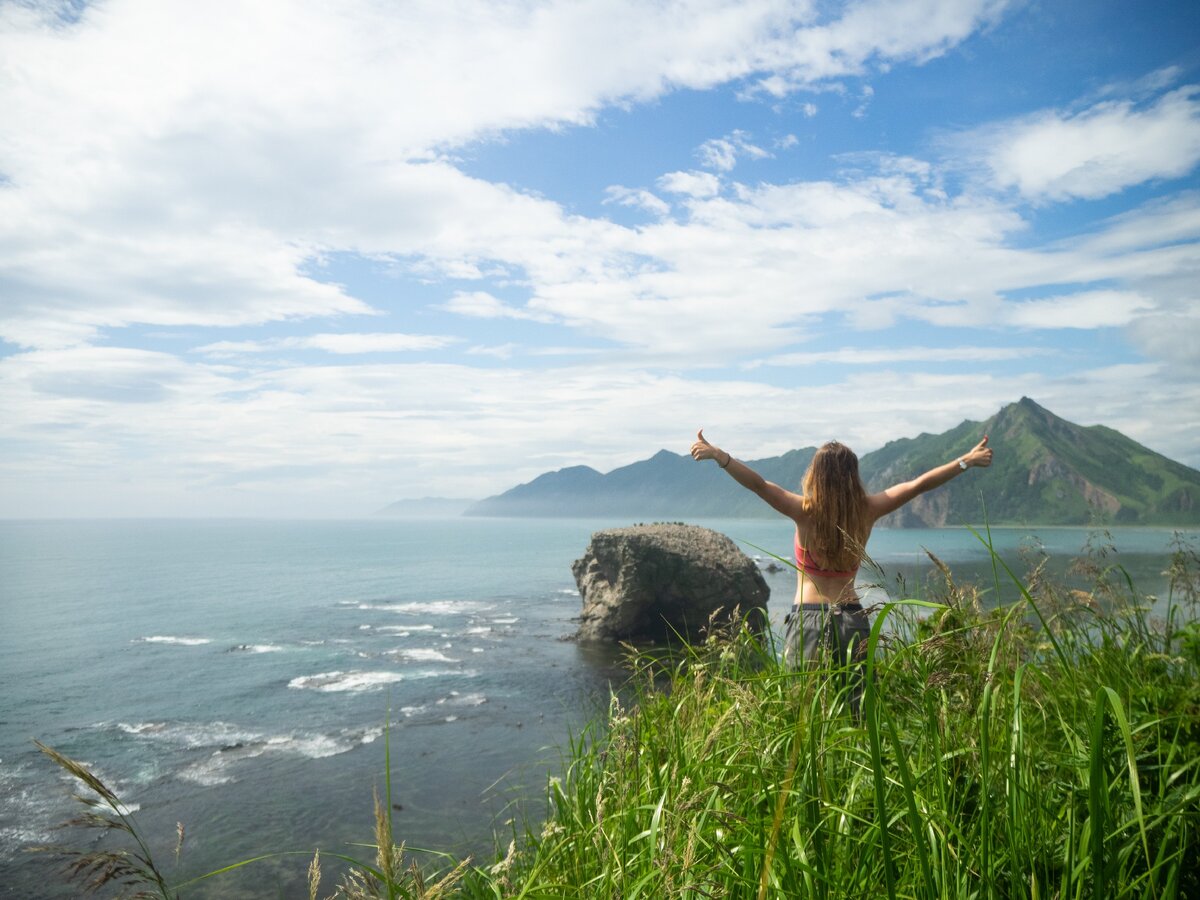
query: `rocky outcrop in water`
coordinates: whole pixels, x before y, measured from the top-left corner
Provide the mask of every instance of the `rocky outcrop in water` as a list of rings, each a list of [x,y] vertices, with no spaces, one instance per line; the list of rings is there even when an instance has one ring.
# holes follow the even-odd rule
[[[594,532],[584,555],[571,565],[583,602],[577,638],[587,641],[647,641],[696,640],[714,615],[726,619],[736,609],[758,627],[765,625],[769,589],[757,565],[726,536],[703,527],[678,524],[653,524]]]

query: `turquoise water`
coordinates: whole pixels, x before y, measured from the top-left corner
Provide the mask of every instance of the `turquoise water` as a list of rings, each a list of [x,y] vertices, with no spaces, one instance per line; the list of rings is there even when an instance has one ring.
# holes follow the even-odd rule
[[[51,826],[74,813],[68,783],[32,745],[34,737],[90,765],[129,803],[167,869],[183,878],[250,855],[284,849],[346,851],[348,842],[371,840],[373,787],[384,783],[384,724],[389,722],[397,838],[414,847],[485,853],[514,811],[511,800],[538,796],[568,734],[596,716],[623,675],[615,653],[569,642],[580,603],[569,568],[594,531],[628,521],[454,519],[420,520],[321,521],[0,521],[0,798],[0,897],[71,896],[46,886],[46,860],[24,852],[29,845],[58,839]],[[897,591],[916,592],[930,567],[923,547],[951,565],[959,576],[992,581],[985,548],[966,529],[877,531],[867,549],[883,572],[864,576]],[[1147,593],[1162,591],[1170,530],[1114,530],[1119,561]],[[306,862],[295,857],[250,868],[188,896],[299,894]],[[699,521],[744,543],[786,556],[792,543],[787,524],[776,520]],[[1041,528],[1035,535],[1060,568],[1084,546],[1086,530]],[[994,529],[995,544],[1016,569],[1030,529]],[[792,599],[793,575],[770,574],[772,620],[778,624]],[[173,864],[176,821],[185,823],[188,838],[177,870]],[[541,809],[535,798],[526,809],[536,819]]]

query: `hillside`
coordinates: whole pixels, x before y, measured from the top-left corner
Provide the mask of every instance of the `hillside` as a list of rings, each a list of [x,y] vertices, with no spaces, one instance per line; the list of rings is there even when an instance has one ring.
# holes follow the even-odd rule
[[[887,526],[926,527],[985,521],[997,524],[1079,525],[1096,523],[1200,526],[1200,472],[1164,457],[1106,426],[1082,427],[1058,417],[1027,397],[982,422],[965,421],[944,433],[896,440],[860,458],[863,480],[871,491],[911,478],[964,452],[986,433],[996,453],[991,469],[974,471],[919,499],[880,523]],[[713,465],[697,465],[690,457],[662,450],[650,458],[603,474],[584,465],[551,472],[467,508],[467,516],[545,516],[620,515],[632,518],[769,517],[776,513]],[[745,461],[770,481],[796,489],[816,449],[809,447],[776,457]]]

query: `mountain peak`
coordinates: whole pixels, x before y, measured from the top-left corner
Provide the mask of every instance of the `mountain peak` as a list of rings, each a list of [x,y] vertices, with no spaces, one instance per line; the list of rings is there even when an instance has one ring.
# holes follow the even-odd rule
[[[1200,523],[1200,472],[1171,461],[1109,428],[1079,426],[1058,416],[1025,395],[985,421],[965,421],[946,432],[896,440],[860,458],[860,473],[869,490],[878,490],[915,477],[964,453],[987,432],[995,453],[994,464],[921,497],[884,521],[883,525],[933,527],[988,520],[993,524],[1085,525],[1090,523],[1194,525]],[[709,516],[729,517],[774,515],[773,511],[714,465],[696,465],[685,455],[663,449],[648,458],[603,474],[583,465],[553,472],[474,505],[466,514],[552,516],[589,514],[606,516],[679,518]],[[750,462],[766,480],[786,486],[798,485],[816,449],[810,448]]]

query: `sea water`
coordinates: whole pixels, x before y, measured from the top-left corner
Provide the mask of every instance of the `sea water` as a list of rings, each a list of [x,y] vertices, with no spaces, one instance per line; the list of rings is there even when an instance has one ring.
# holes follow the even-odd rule
[[[56,865],[28,847],[63,840],[53,826],[78,812],[70,779],[35,749],[35,738],[86,764],[124,799],[169,880],[178,881],[253,855],[318,849],[370,858],[373,821],[373,791],[386,795],[389,755],[395,839],[409,847],[484,857],[544,812],[543,791],[569,737],[602,715],[624,676],[619,650],[570,642],[581,603],[569,568],[596,529],[632,524],[628,520],[447,518],[434,520],[288,521],[205,520],[3,521],[0,529],[0,897],[67,897],[77,890],[50,877]],[[930,573],[929,551],[965,578],[980,578],[996,603],[1015,588],[996,580],[981,538],[961,529],[876,531],[867,550],[879,568],[862,576],[868,603],[917,588]],[[200,884],[186,897],[304,896],[304,856],[282,856]],[[1113,530],[1118,561],[1146,593],[1162,593],[1172,531],[1166,529]],[[1020,571],[1022,550],[1043,549],[1060,571],[1090,538],[1085,529],[992,529],[1001,558]],[[696,522],[725,532],[764,565],[790,554],[791,534],[786,521],[766,519]],[[771,622],[778,628],[793,596],[794,574],[769,572]],[[184,824],[183,850],[176,859],[177,823]]]

